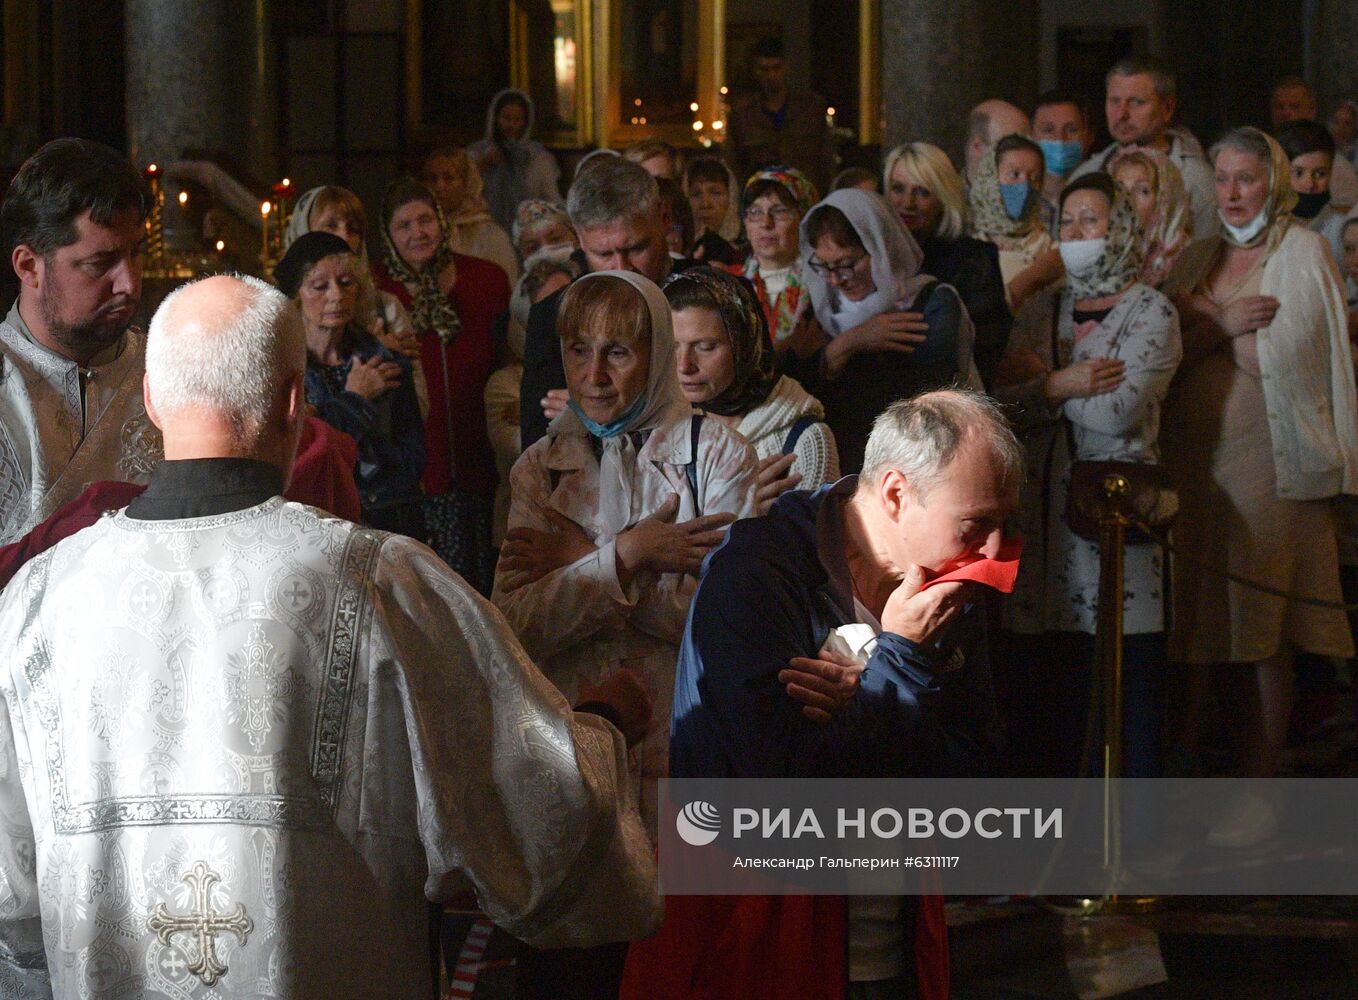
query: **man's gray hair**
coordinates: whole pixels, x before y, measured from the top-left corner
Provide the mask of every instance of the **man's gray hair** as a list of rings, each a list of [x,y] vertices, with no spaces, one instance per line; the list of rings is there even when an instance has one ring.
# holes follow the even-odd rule
[[[859,483],[875,485],[888,470],[900,471],[922,501],[945,478],[946,470],[966,441],[977,440],[989,448],[997,475],[1006,486],[1021,482],[1024,472],[1025,454],[999,404],[987,395],[967,390],[940,390],[893,403],[877,417],[867,443]]]
[[[203,408],[229,417],[241,435],[253,435],[268,419],[280,388],[306,367],[305,331],[298,308],[282,293],[264,281],[245,275],[229,276],[238,286],[234,295],[224,291],[222,299],[192,310],[179,299],[201,282],[188,283],[174,290],[159,306],[149,326],[145,366],[152,406],[164,414],[191,408]]]
[[[654,217],[659,211],[660,198],[658,186],[654,178],[638,164],[619,157],[607,157],[581,174],[570,187],[567,198],[567,211],[576,230],[587,230],[609,225],[619,220]]]
[[[1176,97],[1176,78],[1171,69],[1164,63],[1152,57],[1130,56],[1119,60],[1111,67],[1106,75],[1106,82],[1114,76],[1124,76],[1146,75],[1151,78],[1155,92],[1162,101]]]

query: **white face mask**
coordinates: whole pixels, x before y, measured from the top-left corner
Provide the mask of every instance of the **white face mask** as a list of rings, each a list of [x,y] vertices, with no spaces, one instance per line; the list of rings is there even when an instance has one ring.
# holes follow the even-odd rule
[[[1237,227],[1228,222],[1220,212],[1218,214],[1229,240],[1237,246],[1245,247],[1252,243],[1267,224],[1266,211],[1261,210],[1255,217],[1243,226]]]
[[[1061,241],[1058,245],[1063,264],[1067,273],[1072,276],[1082,276],[1092,273],[1106,246],[1106,236],[1092,239]]]

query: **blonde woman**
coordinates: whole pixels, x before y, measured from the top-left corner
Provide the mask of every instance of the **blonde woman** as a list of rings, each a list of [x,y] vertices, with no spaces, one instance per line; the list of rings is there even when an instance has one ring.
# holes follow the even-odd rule
[[[996,245],[967,236],[967,204],[961,179],[947,156],[939,147],[923,142],[909,142],[896,147],[885,158],[884,187],[889,203],[918,243],[923,255],[921,270],[956,289],[975,327],[974,359],[983,380],[988,386],[1008,339],[1013,319],[1007,305]]]

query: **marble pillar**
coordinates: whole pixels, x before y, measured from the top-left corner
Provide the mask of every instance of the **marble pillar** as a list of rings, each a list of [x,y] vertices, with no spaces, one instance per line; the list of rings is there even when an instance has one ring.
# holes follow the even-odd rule
[[[126,111],[129,154],[137,164],[180,159],[187,148],[223,152],[260,181],[275,181],[278,168],[273,43],[269,30],[269,0],[126,0]]]
[[[1035,101],[1039,88],[1040,0],[906,0],[881,0],[882,96],[885,114],[884,149],[905,141],[924,140],[940,146],[961,164],[969,109],[986,98],[1001,97],[1027,109]]]

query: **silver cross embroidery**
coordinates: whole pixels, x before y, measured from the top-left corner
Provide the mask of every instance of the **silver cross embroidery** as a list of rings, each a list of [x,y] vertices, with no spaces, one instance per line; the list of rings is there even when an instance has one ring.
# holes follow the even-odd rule
[[[210,887],[221,879],[201,861],[194,864],[192,871],[182,878],[191,889],[196,904],[192,913],[185,916],[172,916],[163,902],[159,904],[148,919],[148,927],[165,945],[171,945],[171,936],[176,933],[187,933],[196,937],[198,957],[188,963],[188,970],[210,988],[229,970],[217,957],[215,945],[217,935],[224,932],[233,932],[244,946],[254,924],[247,915],[243,904],[238,904],[234,912],[228,916],[216,913],[211,906]]]

